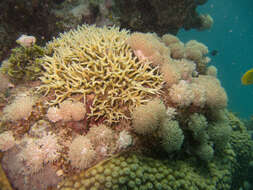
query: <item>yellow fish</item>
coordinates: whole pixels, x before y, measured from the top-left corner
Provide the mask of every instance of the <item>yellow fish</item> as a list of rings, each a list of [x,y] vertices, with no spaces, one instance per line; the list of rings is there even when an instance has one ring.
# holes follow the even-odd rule
[[[242,75],[241,81],[243,85],[246,85],[253,84],[253,69],[248,70],[243,76]]]

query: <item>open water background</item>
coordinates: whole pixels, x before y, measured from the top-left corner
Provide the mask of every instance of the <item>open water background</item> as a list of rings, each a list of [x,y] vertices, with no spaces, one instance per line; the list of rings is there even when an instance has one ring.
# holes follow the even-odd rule
[[[223,0],[221,1],[209,0],[206,4],[198,8],[198,13],[208,13],[213,17],[214,21],[213,27],[209,30],[200,32],[195,30],[187,31],[181,30],[178,35],[181,40],[185,42],[189,40],[194,39],[203,43],[208,46],[210,52],[217,49],[219,53],[215,56],[210,56],[212,60],[210,63],[217,67],[218,71],[218,76],[229,97],[229,103],[228,108],[232,111],[236,113],[241,117],[247,119],[253,114],[253,85],[243,86],[241,83],[241,78],[246,70],[253,68],[253,0]]]

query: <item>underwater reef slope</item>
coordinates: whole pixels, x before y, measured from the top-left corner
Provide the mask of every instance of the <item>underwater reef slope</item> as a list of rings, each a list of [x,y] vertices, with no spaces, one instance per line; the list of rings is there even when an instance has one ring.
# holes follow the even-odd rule
[[[157,0],[140,0],[130,0],[128,1],[114,1],[117,9],[115,10],[117,17],[119,14],[119,20],[122,27],[128,28],[134,31],[147,32],[155,32],[160,35],[166,33],[177,34],[180,28],[187,30],[194,28],[200,30],[202,30],[210,28],[213,22],[211,17],[207,14],[199,14],[195,9],[200,5],[206,3],[206,1],[182,0],[175,1],[173,0],[155,1]]]
[[[43,44],[54,37],[60,32],[66,31],[73,29],[82,24],[95,24],[101,26],[108,25],[106,26],[115,25],[137,31],[147,32],[148,31],[153,31],[162,34],[170,32],[171,33],[176,34],[179,29],[183,27],[186,29],[194,28],[205,29],[210,27],[212,22],[207,14],[198,14],[196,11],[197,6],[205,3],[206,1],[181,0],[179,1],[161,1],[159,4],[154,1],[126,1],[104,0],[95,1],[93,0],[45,0],[41,1],[35,0],[28,1],[22,0],[18,1],[14,0],[0,1],[0,7],[2,11],[0,13],[0,20],[1,24],[0,29],[0,61],[6,59],[10,52],[10,49],[15,47],[15,42],[17,38],[23,34],[27,34],[36,36],[39,44]],[[155,16],[150,16],[150,12]],[[163,12],[158,10],[162,8]]]
[[[227,110],[227,95],[217,76],[217,69],[211,65],[211,59],[207,57],[208,49],[205,45],[194,40],[183,43],[175,35],[167,34],[160,37],[154,33],[131,32],[115,26],[109,27],[97,27],[93,25],[83,25],[61,34],[42,48],[33,43],[29,47],[23,46],[12,53],[20,56],[12,56],[1,66],[0,111],[0,150],[4,153],[0,163],[13,188],[18,190],[75,189],[168,189],[193,190],[212,189],[229,190],[235,187],[241,188],[247,178],[247,170],[252,157],[252,142],[242,122]],[[31,69],[33,62],[36,70]]]

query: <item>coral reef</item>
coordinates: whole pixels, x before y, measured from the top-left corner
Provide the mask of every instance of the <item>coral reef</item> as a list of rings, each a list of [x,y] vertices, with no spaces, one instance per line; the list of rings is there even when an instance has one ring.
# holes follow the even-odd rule
[[[230,143],[235,153],[236,157],[236,163],[235,168],[236,172],[234,172],[233,181],[233,187],[238,188],[245,186],[242,184],[246,181],[251,181],[252,177],[252,169],[253,171],[252,164],[252,156],[253,158],[252,152],[253,144],[252,139],[249,134],[243,122],[233,114],[231,113],[227,113],[228,120],[231,127],[233,131],[230,138]]]
[[[0,134],[0,150],[2,151],[6,151],[14,146],[15,146],[15,139],[11,131],[6,131]]]
[[[7,2],[5,1],[1,1],[0,4],[1,11],[0,16],[0,22],[2,23],[0,29],[0,45],[0,59],[1,61],[7,58],[8,53],[10,53],[10,49],[15,47],[16,43],[16,39],[23,34],[27,34],[31,35],[36,36],[37,40],[40,45],[44,39],[49,40],[53,36],[57,35],[58,32],[61,31],[59,26],[55,23],[57,20],[55,15],[51,11],[54,6],[54,1],[46,0],[42,2],[42,1],[33,0],[28,2],[29,1],[19,1],[11,0]]]
[[[129,118],[129,113],[126,113],[126,109],[131,112],[135,106],[148,101],[153,95],[158,94],[162,86],[163,81],[156,68],[152,68],[148,62],[144,64],[134,56],[129,46],[125,43],[128,37],[128,32],[124,30],[120,31],[116,27],[108,28],[98,28],[94,26],[89,27],[85,25],[76,30],[65,34],[62,34],[60,38],[56,39],[48,44],[48,48],[53,50],[54,54],[51,57],[47,56],[43,58],[43,67],[45,70],[40,78],[43,84],[38,88],[42,91],[48,93],[54,89],[56,98],[49,103],[53,105],[60,103],[67,98],[71,98],[75,94],[80,94],[84,101],[86,100],[89,95],[93,95],[92,104],[90,107],[90,113],[87,113],[88,117],[94,117],[97,119],[102,116],[110,123],[118,121],[123,118]]]
[[[4,170],[13,187],[18,190],[49,189],[138,189],[190,189],[194,190],[211,189],[229,190],[233,187],[242,187],[250,178],[246,176],[248,167],[253,158],[251,152],[253,143],[242,122],[227,110],[227,95],[216,74],[217,70],[207,65],[210,60],[207,56],[208,49],[205,45],[193,40],[184,43],[169,33],[160,38],[157,34],[132,33],[115,27],[100,27],[84,25],[74,30],[61,34],[46,45],[45,50],[46,54],[39,58],[32,54],[28,60],[34,60],[41,69],[33,80],[26,80],[25,73],[10,89],[8,79],[0,92],[0,148],[4,153],[1,163]],[[29,42],[30,47],[20,48],[32,48],[37,46]],[[3,64],[2,69],[7,67]]]

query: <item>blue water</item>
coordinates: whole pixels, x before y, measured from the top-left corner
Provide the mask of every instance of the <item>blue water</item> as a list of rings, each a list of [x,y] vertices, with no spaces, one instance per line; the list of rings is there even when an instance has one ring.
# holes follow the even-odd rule
[[[228,108],[232,111],[238,113],[241,118],[249,118],[253,113],[253,85],[245,86],[241,85],[241,78],[244,72],[253,67],[253,1],[249,0],[224,0],[220,1],[208,0],[210,1],[203,6],[199,7],[198,12],[201,13],[208,13],[214,18],[214,26],[208,31],[200,32],[195,30],[187,31],[181,30],[178,35],[181,40],[185,42],[191,39],[195,39],[207,45],[210,51],[217,50],[220,52],[215,57],[211,56],[212,60],[210,64],[215,65],[218,69],[218,76],[229,97],[229,101]]]

